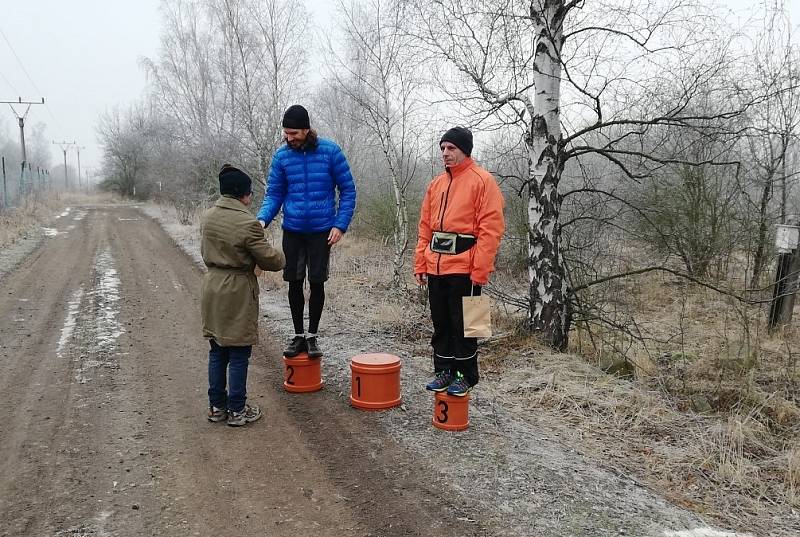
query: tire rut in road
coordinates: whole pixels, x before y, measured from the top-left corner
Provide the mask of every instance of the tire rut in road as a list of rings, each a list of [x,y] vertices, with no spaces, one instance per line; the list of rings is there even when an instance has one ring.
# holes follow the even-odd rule
[[[8,291],[0,300],[3,319],[0,323],[0,338],[3,342],[3,359],[7,365],[1,388],[10,400],[11,418],[0,424],[0,447],[6,456],[0,466],[0,527],[5,535],[45,535],[68,523],[74,511],[73,500],[84,470],[75,461],[85,456],[87,450],[76,450],[74,438],[83,421],[81,386],[75,380],[79,355],[72,351],[85,290],[91,278],[93,253],[104,228],[103,220],[75,222],[69,232],[63,232],[44,242],[37,252],[4,278],[3,282]],[[25,321],[22,329],[16,324],[17,316]],[[15,308],[15,302],[26,306]]]

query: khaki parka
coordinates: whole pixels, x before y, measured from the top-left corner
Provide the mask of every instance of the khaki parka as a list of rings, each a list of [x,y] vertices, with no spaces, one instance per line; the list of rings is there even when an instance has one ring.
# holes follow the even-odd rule
[[[259,285],[253,269],[257,266],[266,271],[279,271],[285,266],[285,256],[267,242],[262,227],[245,205],[235,198],[222,197],[204,214],[201,225],[201,255],[208,270],[203,279],[201,291],[201,313],[204,337],[214,339],[219,346],[242,346],[253,345],[258,342]]]

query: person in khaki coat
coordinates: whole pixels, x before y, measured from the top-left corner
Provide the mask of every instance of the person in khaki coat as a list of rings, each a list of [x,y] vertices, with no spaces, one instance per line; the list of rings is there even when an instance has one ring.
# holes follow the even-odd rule
[[[229,165],[224,165],[219,175],[221,198],[204,214],[201,225],[201,255],[208,270],[203,279],[201,291],[201,313],[204,337],[210,340],[209,363],[209,403],[208,420],[214,422],[227,421],[227,425],[238,426],[260,419],[262,413],[257,406],[246,404],[247,371],[253,345],[258,342],[259,284],[254,272],[256,266],[265,271],[279,271],[285,267],[284,255],[268,243],[260,224],[247,208],[252,200],[252,182],[247,174]]]

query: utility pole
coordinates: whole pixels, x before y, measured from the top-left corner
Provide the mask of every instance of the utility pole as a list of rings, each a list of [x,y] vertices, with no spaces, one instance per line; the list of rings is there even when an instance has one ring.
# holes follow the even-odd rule
[[[63,141],[60,143],[53,141],[52,140],[52,144],[60,146],[62,150],[64,159],[64,177],[65,189],[67,189],[69,185],[68,181],[67,160],[67,150],[72,146],[77,146],[76,142],[69,142]],[[80,181],[80,175],[79,177],[79,183]]]
[[[16,117],[19,124],[19,139],[20,151],[22,158],[22,162],[20,162],[19,175],[19,195],[22,196],[25,189],[25,165],[28,161],[28,155],[25,149],[25,118],[28,117],[28,112],[33,104],[44,104],[44,96],[41,101],[23,101],[21,97],[17,97],[17,101],[0,101],[3,104],[7,104]],[[21,115],[14,106],[15,105],[25,105],[25,111]]]
[[[41,101],[24,101],[19,96],[17,101],[0,101],[0,104],[8,104],[16,117],[17,117],[20,130],[21,162],[20,171],[21,169],[20,184],[22,188],[24,177],[25,167],[27,160],[24,131],[25,120],[30,109],[31,105],[44,104],[45,100],[42,96]],[[25,111],[20,115],[14,107],[14,105],[26,105]]]
[[[81,149],[85,149],[85,146],[80,146],[76,144],[75,147],[76,147],[77,155],[78,177],[78,188],[80,191],[81,185],[81,170],[80,155],[80,151]]]

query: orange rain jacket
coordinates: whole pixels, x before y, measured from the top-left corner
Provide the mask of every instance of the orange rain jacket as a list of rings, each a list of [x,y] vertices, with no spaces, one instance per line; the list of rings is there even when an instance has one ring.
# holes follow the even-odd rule
[[[505,201],[493,176],[468,157],[458,165],[451,167],[432,181],[427,190],[422,204],[418,232],[418,241],[415,252],[414,273],[435,275],[458,274],[469,274],[474,284],[485,285],[494,269],[494,262],[505,227],[503,210]],[[434,230],[472,235],[477,239],[476,245],[461,254],[442,254],[431,251],[430,244]]]

